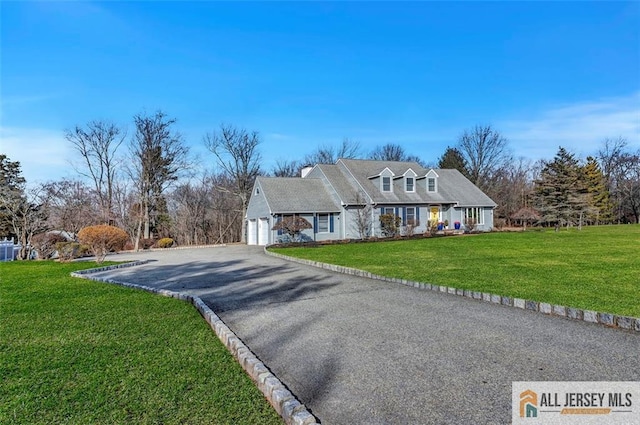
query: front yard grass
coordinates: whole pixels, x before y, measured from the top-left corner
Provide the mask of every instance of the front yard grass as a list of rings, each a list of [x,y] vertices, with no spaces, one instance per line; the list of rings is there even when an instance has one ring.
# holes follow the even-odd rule
[[[69,277],[71,271],[95,267],[89,263],[60,264],[52,262],[13,262],[0,264],[0,424],[129,424],[282,424],[280,418],[195,309],[188,303],[131,289]]]
[[[357,243],[311,247],[273,248],[273,251],[292,256],[361,269],[381,275],[550,303],[628,316],[640,317],[640,225],[586,227],[580,231],[572,229],[556,232],[552,229],[514,233],[494,233],[452,237],[444,237],[371,243]]]

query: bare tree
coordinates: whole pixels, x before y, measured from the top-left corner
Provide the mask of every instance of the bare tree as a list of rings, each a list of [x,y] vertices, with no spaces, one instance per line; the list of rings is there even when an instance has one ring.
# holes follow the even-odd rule
[[[491,183],[486,191],[487,195],[496,202],[498,206],[495,212],[496,218],[504,218],[508,225],[511,225],[512,216],[517,211],[527,206],[529,200],[533,192],[533,187],[532,166],[531,162],[522,157],[508,165],[504,165],[494,171],[491,179]]]
[[[355,207],[355,219],[353,225],[359,236],[363,240],[372,235],[373,212],[370,204],[365,201],[364,196],[361,192],[357,192],[355,198],[355,202],[353,206]]]
[[[19,194],[4,187],[0,189],[0,209],[5,214],[5,218],[10,226],[13,234],[17,236],[18,242],[22,245],[18,255],[18,259],[25,260],[30,258],[31,249],[30,244],[31,238],[37,234],[49,230],[47,219],[46,209],[42,200],[42,192],[40,187],[27,190],[23,187],[18,188]]]
[[[487,189],[493,173],[503,165],[508,162],[511,157],[508,148],[508,140],[500,133],[489,125],[476,125],[473,129],[464,131],[460,137],[457,148],[463,156],[466,163],[469,174],[469,179],[475,184],[483,190]]]
[[[102,217],[101,212],[97,208],[96,197],[92,190],[82,182],[63,179],[59,181],[46,183],[43,187],[44,197],[48,212],[48,220],[51,228],[58,230],[65,231],[73,235],[77,234],[80,229],[87,226],[99,223]]]
[[[615,205],[616,213],[616,218],[618,222],[629,221],[640,222],[640,150],[634,153],[627,148],[627,140],[621,136],[616,139],[607,138],[603,142],[603,146],[598,153],[598,157],[606,182],[606,184]]]
[[[178,179],[181,173],[188,169],[188,147],[184,144],[182,136],[172,129],[177,120],[168,117],[163,112],[159,111],[150,116],[141,114],[134,115],[136,131],[130,145],[132,160],[130,172],[136,185],[139,198],[139,208],[141,212],[136,232],[135,248],[137,251],[140,235],[149,240],[151,236],[152,221],[155,225],[155,218],[162,195],[166,188]]]
[[[65,132],[65,138],[70,142],[82,158],[83,166],[75,169],[82,175],[90,179],[93,184],[100,203],[102,219],[105,223],[113,222],[113,203],[115,179],[119,162],[116,155],[118,149],[125,139],[127,133],[114,124],[106,121],[90,121],[84,128],[79,126]]]
[[[204,138],[204,145],[215,155],[219,167],[235,181],[234,194],[241,200],[241,212],[240,223],[244,220],[248,203],[255,179],[260,173],[261,156],[257,148],[260,142],[259,134],[254,131],[250,133],[244,129],[240,129],[228,124],[222,124],[219,130],[211,134],[206,134]],[[241,242],[246,242],[246,229],[244,224],[242,227]]]
[[[278,160],[272,170],[272,175],[275,177],[295,177],[300,176],[300,171],[302,167],[301,163],[295,160],[287,161],[289,160]]]
[[[402,146],[398,144],[388,143],[382,146],[378,146],[369,154],[369,159],[375,160],[390,161],[397,161],[416,162],[423,166],[425,165],[422,160],[416,156],[407,154]]]
[[[319,147],[313,152],[310,154],[306,155],[303,162],[306,164],[332,164],[336,163],[338,159],[342,158],[347,159],[354,159],[360,157],[360,146],[359,142],[344,138],[340,145],[336,147],[329,145],[323,145]]]

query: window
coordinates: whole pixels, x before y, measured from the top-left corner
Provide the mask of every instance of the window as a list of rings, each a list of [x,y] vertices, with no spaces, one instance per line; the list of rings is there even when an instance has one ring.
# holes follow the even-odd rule
[[[260,193],[259,187],[256,187],[255,192],[256,195],[259,195]]]
[[[432,177],[431,177],[427,179],[427,186],[428,192],[436,192],[436,179]]]
[[[475,207],[477,208],[468,208],[464,209],[464,217],[465,223],[466,225],[469,220],[473,220],[476,225],[480,225],[484,224],[484,217],[483,210],[484,209],[480,208]]]
[[[387,176],[383,176],[382,179],[382,191],[385,192],[391,192],[391,177]]]
[[[317,217],[317,233],[328,233],[329,231],[329,214],[318,214]]]
[[[414,207],[406,207],[406,220],[405,225],[409,225],[418,226],[419,224],[416,219],[416,208]]]
[[[406,192],[414,192],[414,178],[412,177],[406,177],[405,181],[406,187]]]
[[[395,209],[391,207],[384,207],[386,208],[382,208],[382,213],[385,214],[391,214],[395,215]]]

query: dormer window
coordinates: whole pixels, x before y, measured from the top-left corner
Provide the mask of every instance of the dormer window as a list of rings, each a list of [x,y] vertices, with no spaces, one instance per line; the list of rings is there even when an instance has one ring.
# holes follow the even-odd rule
[[[427,179],[427,188],[428,192],[437,192],[436,179],[435,177],[430,177],[428,178]]]
[[[389,176],[383,176],[382,179],[382,191],[385,192],[391,192],[391,177]]]
[[[405,180],[405,188],[406,192],[414,192],[415,190],[415,184],[414,186],[415,181],[414,177],[406,177]]]

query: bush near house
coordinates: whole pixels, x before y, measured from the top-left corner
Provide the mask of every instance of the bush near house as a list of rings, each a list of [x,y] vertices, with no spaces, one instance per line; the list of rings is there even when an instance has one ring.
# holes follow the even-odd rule
[[[79,231],[78,238],[81,243],[87,245],[95,257],[96,263],[102,263],[109,252],[116,252],[122,250],[129,238],[128,234],[123,230],[114,226],[104,225],[87,226]]]
[[[289,217],[285,217],[274,225],[272,229],[273,230],[281,231],[289,236],[292,242],[298,240],[300,235],[304,230],[313,228],[312,226],[307,220],[302,217],[298,216],[293,216]]]
[[[66,238],[58,234],[54,233],[40,233],[32,237],[30,242],[32,247],[36,252],[39,259],[49,259],[55,254],[56,250],[56,245],[61,242],[65,242],[68,240]]]
[[[174,240],[171,238],[160,238],[162,239],[158,240],[157,245],[160,248],[169,248],[173,246],[174,244]]]
[[[402,219],[394,214],[381,214],[380,219],[381,227],[383,235],[389,237],[394,237],[399,234],[400,227]]]
[[[56,250],[58,253],[58,261],[63,262],[68,262],[76,258],[82,257],[86,255],[90,250],[86,245],[82,245],[77,242],[58,242],[55,246]]]

